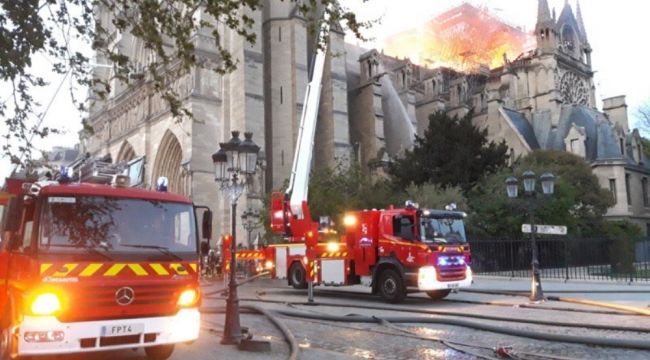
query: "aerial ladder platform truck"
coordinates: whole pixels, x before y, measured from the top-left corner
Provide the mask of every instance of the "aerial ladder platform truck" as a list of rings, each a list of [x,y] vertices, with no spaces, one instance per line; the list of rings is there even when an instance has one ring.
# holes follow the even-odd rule
[[[402,208],[376,209],[350,212],[342,215],[345,231],[342,235],[319,225],[312,217],[307,201],[309,176],[311,167],[314,141],[329,28],[326,20],[320,33],[310,81],[307,87],[289,185],[285,192],[273,193],[271,201],[271,230],[284,238],[284,243],[271,245],[263,249],[237,251],[237,258],[242,260],[251,259],[260,260],[276,279],[287,279],[289,285],[299,289],[307,288],[309,284],[331,286],[366,285],[387,301],[393,303],[402,302],[409,292],[425,292],[433,299],[442,299],[453,290],[472,284],[471,257],[464,227],[465,214],[450,207],[445,210],[419,209],[416,203],[409,202]]]

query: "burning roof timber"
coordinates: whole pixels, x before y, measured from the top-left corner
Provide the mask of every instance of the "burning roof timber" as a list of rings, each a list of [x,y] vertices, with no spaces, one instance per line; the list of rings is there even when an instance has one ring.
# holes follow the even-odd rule
[[[464,72],[477,70],[482,64],[494,68],[503,65],[505,55],[511,59],[516,57],[523,52],[534,47],[534,37],[518,28],[510,25],[493,15],[485,8],[480,8],[466,3],[437,16],[418,28],[410,29],[387,38],[384,45],[385,54],[400,57],[406,57],[416,64],[428,67],[450,67]]]

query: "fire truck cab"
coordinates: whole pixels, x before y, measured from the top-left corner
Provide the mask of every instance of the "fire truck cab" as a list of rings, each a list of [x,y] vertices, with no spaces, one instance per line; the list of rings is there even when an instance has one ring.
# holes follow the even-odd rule
[[[191,342],[198,338],[200,325],[199,304],[199,240],[194,206],[189,198],[174,194],[128,187],[128,177],[116,175],[110,185],[61,181],[24,182],[21,193],[14,193],[4,210],[0,243],[0,360],[23,356],[73,353],[143,347],[150,359],[165,359],[170,357],[176,343]]]
[[[463,220],[466,215],[462,212],[425,209],[420,210],[410,202],[405,208],[395,209],[359,211],[348,213],[344,219],[346,227],[345,244],[350,255],[346,269],[352,269],[349,282],[365,284],[372,287],[373,292],[380,295],[389,302],[401,302],[408,292],[425,291],[432,299],[439,299],[448,295],[451,290],[471,285],[472,275],[469,265],[471,260],[466,238]],[[324,266],[322,271],[328,270]]]

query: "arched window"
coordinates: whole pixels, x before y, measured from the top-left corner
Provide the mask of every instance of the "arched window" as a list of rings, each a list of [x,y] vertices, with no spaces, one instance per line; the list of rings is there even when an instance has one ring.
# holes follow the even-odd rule
[[[135,152],[131,144],[127,141],[125,141],[122,145],[120,149],[116,158],[116,162],[118,163],[124,161],[128,162],[128,161],[132,160],[137,157],[136,156]]]

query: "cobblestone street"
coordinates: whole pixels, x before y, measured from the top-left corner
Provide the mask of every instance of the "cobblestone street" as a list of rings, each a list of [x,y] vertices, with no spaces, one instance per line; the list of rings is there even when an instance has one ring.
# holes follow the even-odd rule
[[[579,325],[575,327],[533,324],[526,322],[531,320],[555,322],[650,329],[650,318],[639,315],[630,315],[604,308],[552,301],[539,304],[529,304],[527,297],[496,295],[460,291],[441,301],[432,301],[422,294],[411,294],[404,304],[390,305],[368,294],[367,289],[361,287],[343,288],[316,288],[315,295],[316,306],[304,305],[307,298],[306,291],[289,289],[283,281],[259,280],[242,287],[239,293],[241,306],[253,304],[275,311],[289,311],[320,315],[363,315],[381,318],[400,317],[412,317],[461,319],[457,316],[426,314],[434,311],[470,315],[464,320],[474,323],[512,329],[516,332],[533,331],[546,334],[646,341],[647,333],[616,330],[588,329]],[[290,329],[300,346],[299,359],[466,359],[497,358],[494,348],[511,348],[518,358],[533,359],[647,359],[650,355],[649,351],[577,344],[560,341],[545,341],[443,324],[397,323],[377,323],[335,322],[278,315],[279,319]],[[241,326],[249,328],[255,339],[270,341],[271,353],[259,353],[240,351],[234,347],[220,344],[224,315],[204,315],[201,337],[195,344],[178,346],[172,359],[286,359],[289,355],[289,348],[282,335],[264,316],[242,313]],[[545,284],[549,296],[554,292],[599,290],[601,293],[561,294],[577,298],[603,299],[617,303],[641,306],[648,294],[648,287],[595,283],[549,283]],[[528,280],[513,281],[478,278],[471,290],[524,290]],[[140,350],[102,353],[91,356],[65,357],[73,359],[144,359],[144,353]],[[224,299],[204,299],[204,308],[225,306]],[[204,284],[205,292],[221,287],[223,282]],[[482,315],[507,318],[512,321],[481,319]],[[374,308],[389,308],[392,310],[380,310]]]

